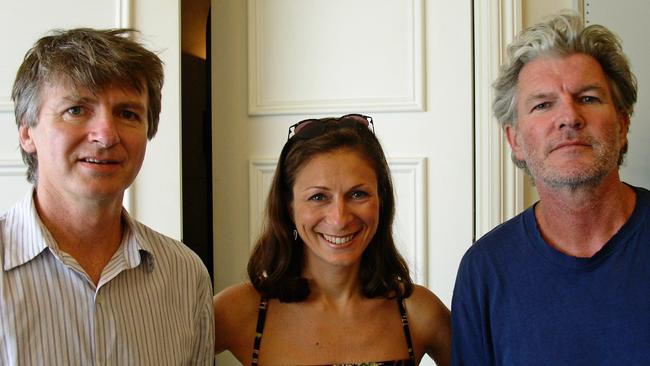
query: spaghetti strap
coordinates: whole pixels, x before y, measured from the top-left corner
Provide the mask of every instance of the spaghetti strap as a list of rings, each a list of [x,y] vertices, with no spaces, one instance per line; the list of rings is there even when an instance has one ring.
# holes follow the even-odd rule
[[[257,366],[259,361],[259,352],[264,328],[267,309],[268,299],[263,296],[260,300],[257,323],[256,327],[256,331],[253,348],[252,359],[251,366]]]
[[[409,358],[415,365],[415,358],[410,330],[408,324],[408,319],[406,310],[403,298],[398,298],[397,301],[399,309],[401,316],[403,329],[407,344],[408,350]]]

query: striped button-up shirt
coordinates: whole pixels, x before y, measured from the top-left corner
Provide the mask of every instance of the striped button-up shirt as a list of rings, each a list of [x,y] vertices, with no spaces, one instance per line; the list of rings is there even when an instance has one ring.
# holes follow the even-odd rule
[[[199,258],[183,244],[160,234],[133,219],[123,210],[124,234],[121,246],[104,269],[96,287],[74,258],[59,249],[56,242],[39,218],[30,193],[10,210],[0,217],[0,324],[0,365],[213,365],[213,319],[211,301],[212,293],[209,275]]]

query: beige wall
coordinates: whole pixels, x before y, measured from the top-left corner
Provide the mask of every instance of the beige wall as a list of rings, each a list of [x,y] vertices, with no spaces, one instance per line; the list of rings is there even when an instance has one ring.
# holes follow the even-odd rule
[[[544,17],[554,13],[562,9],[570,9],[579,10],[579,5],[583,2],[580,0],[522,0],[522,23],[523,27],[527,27],[543,19]],[[539,198],[537,192],[530,179],[526,176],[524,183],[524,206],[527,207],[536,202]]]
[[[556,12],[561,9],[577,9],[577,3],[581,3],[583,1],[569,0],[522,0],[522,23],[524,27],[531,25],[548,15]]]

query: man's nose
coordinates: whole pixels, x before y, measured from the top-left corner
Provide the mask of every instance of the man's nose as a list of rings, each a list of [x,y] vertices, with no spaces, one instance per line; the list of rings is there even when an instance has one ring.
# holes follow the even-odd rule
[[[116,123],[116,119],[111,112],[99,112],[90,123],[89,139],[91,142],[99,144],[103,148],[109,148],[119,143],[120,139],[119,132]]]
[[[567,128],[574,129],[580,129],[584,126],[585,122],[580,112],[579,107],[574,100],[564,100],[560,102],[559,113],[557,117],[556,123],[559,129]]]

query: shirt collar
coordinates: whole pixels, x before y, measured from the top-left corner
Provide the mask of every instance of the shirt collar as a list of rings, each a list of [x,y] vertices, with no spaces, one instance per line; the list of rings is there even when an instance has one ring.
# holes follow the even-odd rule
[[[124,241],[125,247],[124,251],[129,267],[133,268],[139,265],[143,260],[149,271],[154,270],[154,261],[155,257],[153,249],[150,243],[144,239],[143,235],[140,229],[140,225],[133,219],[127,211],[123,207],[122,212],[122,221],[124,225]]]
[[[31,261],[48,247],[47,240],[52,238],[40,219],[35,208],[33,199],[34,187],[32,187],[22,200],[18,201],[5,215],[5,220],[2,240],[4,244],[3,263],[3,269],[7,271]]]
[[[38,215],[34,202],[35,187],[32,187],[22,200],[16,203],[5,215],[5,224],[4,237],[2,238],[4,251],[3,256],[3,270],[8,271],[22,265],[34,259],[48,248],[57,256],[58,250],[58,245]],[[122,252],[130,268],[135,268],[144,260],[148,270],[153,271],[154,254],[150,243],[143,239],[142,233],[138,230],[138,226],[125,209],[122,209],[122,221],[124,225],[123,244],[118,251]]]

